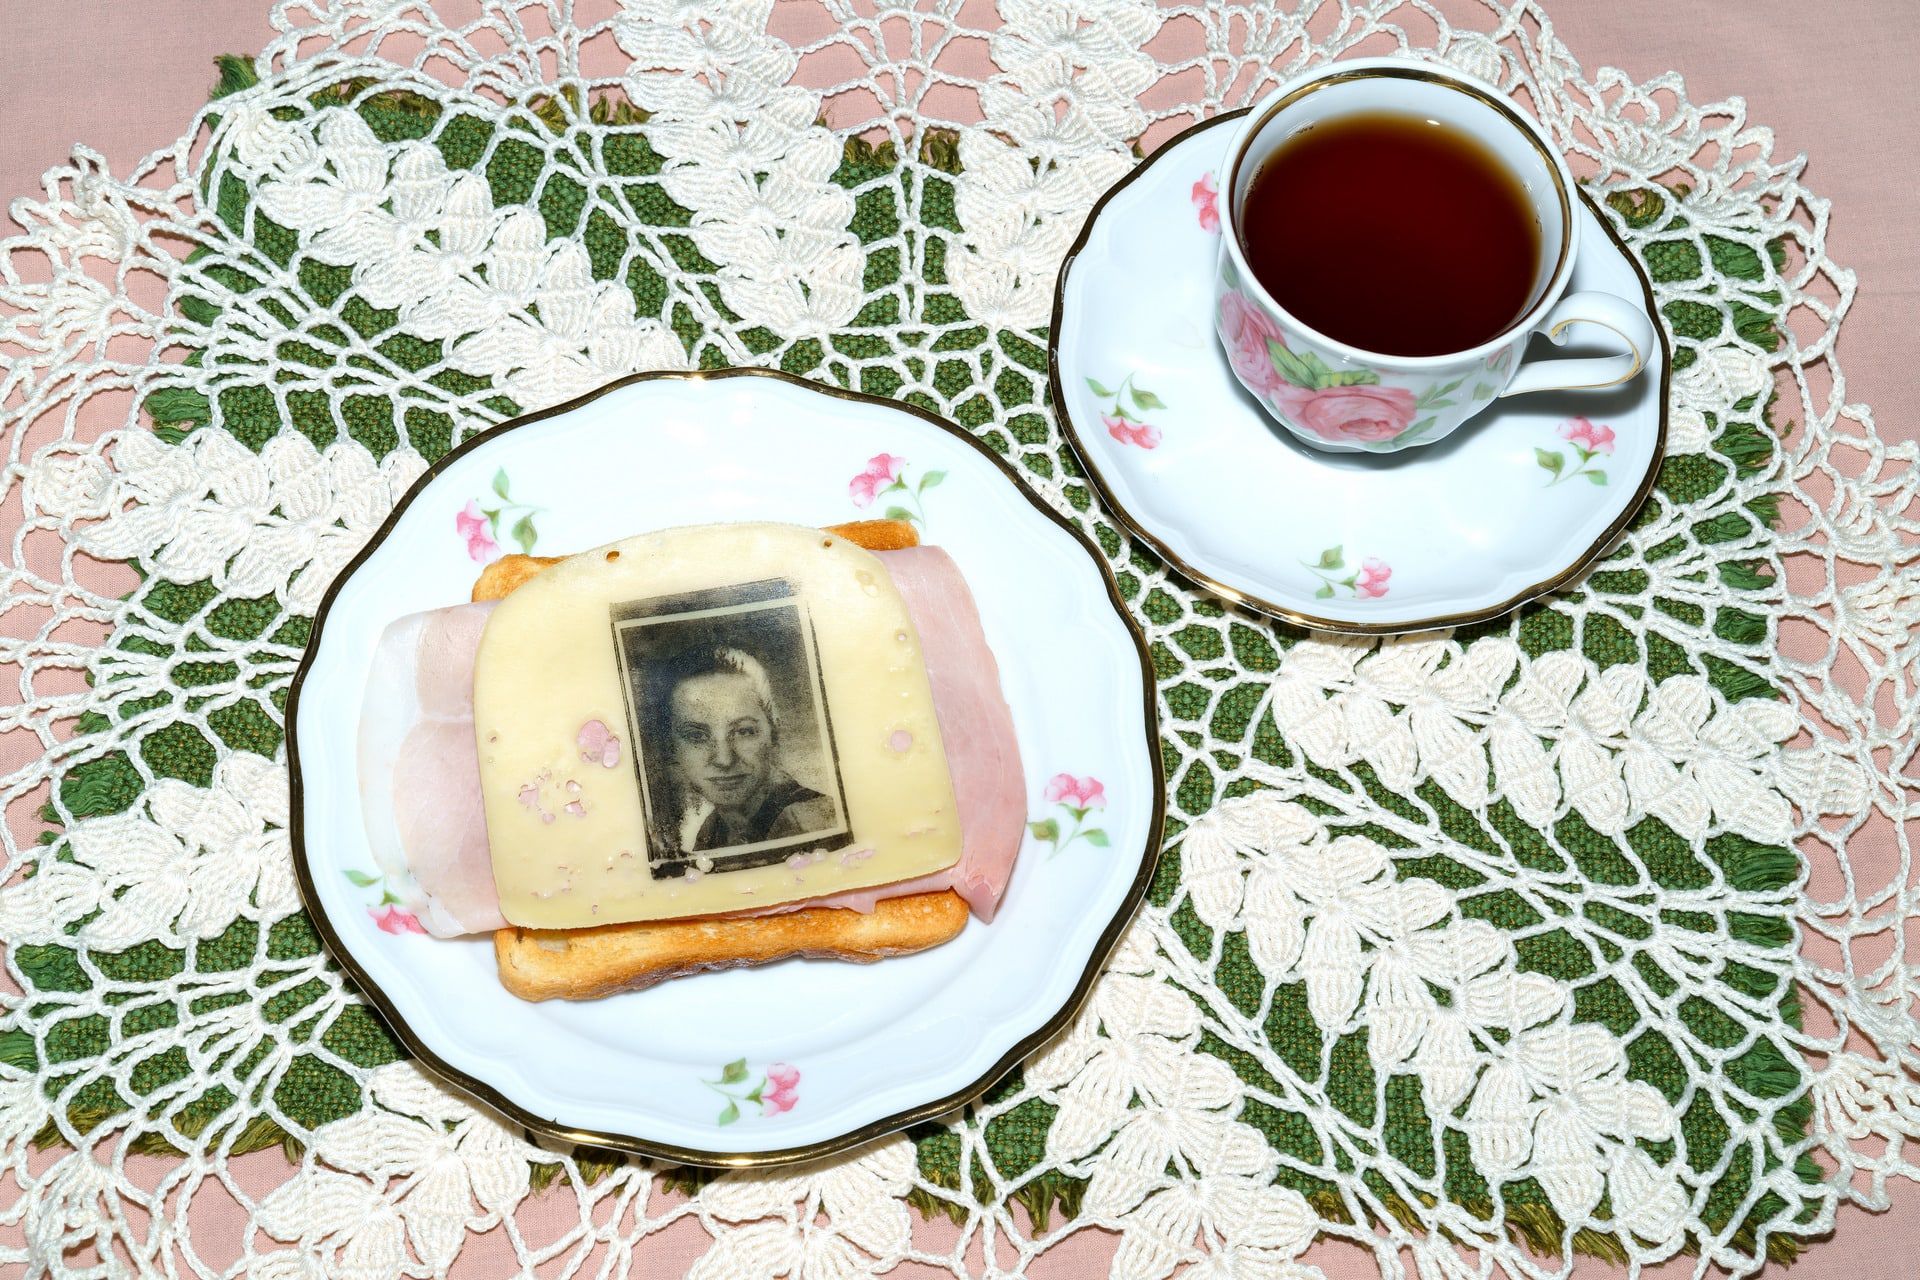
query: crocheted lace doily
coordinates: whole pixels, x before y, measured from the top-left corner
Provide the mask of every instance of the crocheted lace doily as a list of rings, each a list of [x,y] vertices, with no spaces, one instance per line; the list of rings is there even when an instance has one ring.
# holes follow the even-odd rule
[[[1916,449],[1881,444],[1830,353],[1853,280],[1823,256],[1826,210],[1735,102],[1693,106],[1678,79],[1585,78],[1537,3],[1486,3],[1461,27],[1424,4],[1160,7],[1133,0],[1000,0],[996,26],[973,30],[957,2],[820,5],[817,38],[782,40],[771,1],[637,0],[595,17],[560,0],[484,0],[456,25],[422,4],[303,0],[275,11],[282,36],[254,62],[237,61],[183,139],[122,180],[84,147],[15,213],[29,231],[0,246],[4,497],[23,518],[5,567],[3,661],[19,674],[5,729],[39,735],[43,757],[11,776],[0,924],[12,984],[0,1033],[0,1131],[29,1273],[81,1274],[81,1244],[113,1266],[261,1276],[441,1274],[474,1232],[503,1229],[522,1266],[621,1267],[646,1237],[690,1216],[713,1237],[697,1275],[855,1276],[914,1259],[964,1274],[970,1246],[1011,1274],[1071,1231],[1118,1231],[1117,1274],[1319,1275],[1298,1257],[1318,1235],[1374,1251],[1384,1278],[1552,1274],[1584,1252],[1640,1264],[1684,1251],[1740,1275],[1831,1226],[1841,1201],[1879,1207],[1920,1122],[1908,925]],[[536,1142],[422,1076],[325,956],[291,888],[281,706],[321,591],[425,465],[468,434],[637,368],[761,364],[921,405],[972,428],[1102,544],[1153,645],[1175,813],[1151,899],[1076,1026],[966,1113],[811,1168],[717,1180]],[[1198,594],[1114,528],[1064,448],[1045,393],[1045,328],[1058,261],[1093,200],[1174,125],[1246,102],[1311,61],[1390,48],[1461,65],[1523,97],[1568,151],[1652,276],[1677,350],[1671,441],[1657,491],[1613,557],[1576,589],[1492,625],[1376,643],[1301,634]],[[198,1252],[188,1210],[206,1194],[238,1199],[251,1225],[231,1266]],[[280,1143],[293,1161],[287,1183],[255,1203],[226,1173],[230,1155]],[[576,1199],[577,1226],[535,1245],[512,1217],[529,1195]],[[948,1253],[915,1248],[911,1211],[959,1224]],[[175,1153],[157,1187],[131,1178],[132,1152]],[[102,590],[104,560],[136,588]]]

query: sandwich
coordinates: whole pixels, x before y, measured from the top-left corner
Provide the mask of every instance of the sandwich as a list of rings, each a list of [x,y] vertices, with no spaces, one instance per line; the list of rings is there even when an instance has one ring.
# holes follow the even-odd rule
[[[491,935],[502,985],[525,1000],[594,998],[687,974],[806,956],[866,962],[930,948],[958,935],[970,914],[991,923],[1011,875],[1025,828],[1026,790],[1012,721],[971,595],[954,562],[903,522],[882,519],[822,529],[760,523],[706,525],[641,535],[560,559],[508,555],[485,567],[468,604],[401,617],[380,638],[363,704],[359,744],[360,790],[370,844],[390,890],[432,936]]]

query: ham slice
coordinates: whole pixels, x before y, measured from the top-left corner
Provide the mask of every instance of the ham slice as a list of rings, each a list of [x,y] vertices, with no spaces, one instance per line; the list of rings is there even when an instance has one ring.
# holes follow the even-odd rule
[[[472,716],[472,671],[480,638],[493,601],[411,615],[390,625],[377,648],[363,708],[360,736],[360,782],[370,841],[389,890],[435,937],[490,932],[505,925],[495,893],[482,804]],[[1013,724],[969,589],[950,557],[935,547],[877,552],[908,608],[921,642],[961,820],[962,854],[955,866],[927,877],[738,914],[767,914],[813,907],[840,907],[870,914],[880,899],[950,889],[959,894],[981,920],[991,922],[1006,888],[1024,835],[1027,794]]]
[[[386,888],[431,933],[442,938],[504,927],[495,892],[481,794],[472,697],[474,657],[494,601],[408,615],[389,625],[378,644],[363,705],[359,738],[359,774],[362,805],[372,849]]]

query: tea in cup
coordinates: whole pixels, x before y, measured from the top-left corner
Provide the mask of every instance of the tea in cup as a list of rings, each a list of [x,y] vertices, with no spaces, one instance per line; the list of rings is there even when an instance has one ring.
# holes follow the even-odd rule
[[[1268,413],[1307,444],[1327,450],[1389,452],[1440,440],[1503,394],[1611,387],[1635,377],[1655,352],[1656,333],[1640,305],[1602,292],[1566,293],[1579,245],[1572,176],[1541,128],[1495,88],[1450,68],[1394,58],[1334,63],[1284,86],[1249,112],[1230,143],[1220,188],[1221,247],[1215,281],[1216,327],[1236,376]],[[1598,358],[1523,360],[1529,337],[1541,331],[1557,344],[1578,321],[1609,330],[1620,353]]]

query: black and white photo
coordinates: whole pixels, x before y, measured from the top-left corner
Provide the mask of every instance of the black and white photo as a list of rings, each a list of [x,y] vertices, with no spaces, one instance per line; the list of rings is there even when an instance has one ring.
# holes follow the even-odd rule
[[[802,603],[785,580],[771,579],[616,605],[612,622],[635,744],[634,761],[648,820],[650,872],[661,879],[766,866],[805,851],[840,848],[851,840],[813,636]]]

